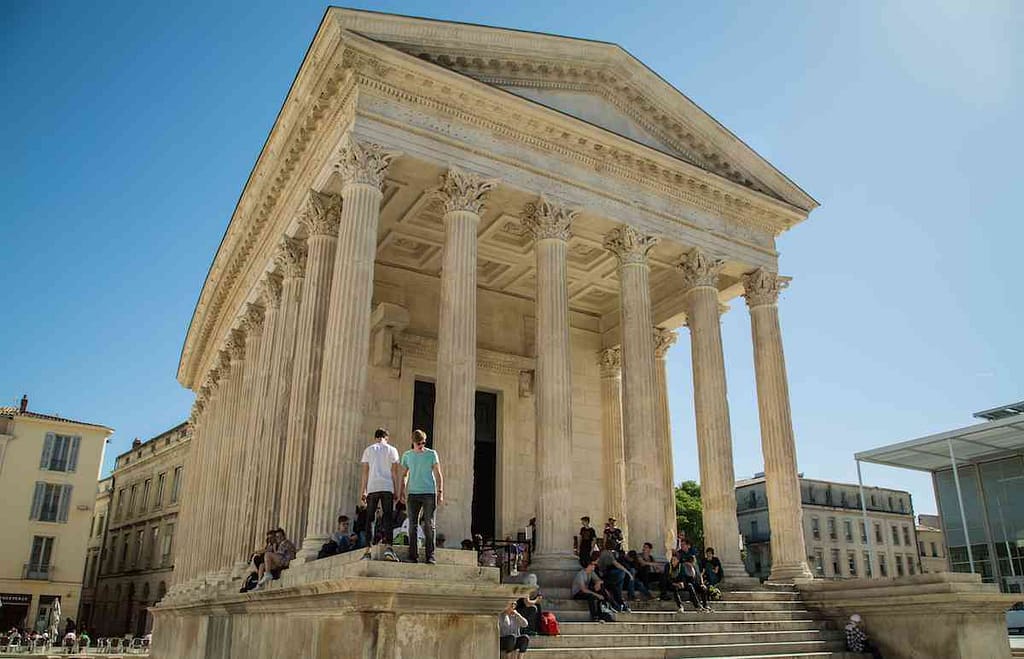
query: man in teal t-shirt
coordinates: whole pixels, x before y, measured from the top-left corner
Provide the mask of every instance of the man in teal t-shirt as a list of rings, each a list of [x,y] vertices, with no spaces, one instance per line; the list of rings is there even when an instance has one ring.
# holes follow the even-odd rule
[[[435,564],[435,515],[437,504],[443,504],[443,479],[436,451],[426,447],[426,433],[418,429],[413,432],[413,448],[402,455],[400,463],[403,470],[398,501],[407,501],[407,509],[409,524],[409,562],[418,562],[418,535],[416,528],[422,512],[422,522],[425,538],[425,563]]]

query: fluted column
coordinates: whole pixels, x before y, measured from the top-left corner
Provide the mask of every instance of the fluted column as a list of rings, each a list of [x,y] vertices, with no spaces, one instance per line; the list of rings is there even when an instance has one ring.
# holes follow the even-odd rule
[[[360,143],[348,134],[340,150],[336,166],[343,180],[343,207],[333,271],[326,329],[306,533],[301,552],[302,557],[312,559],[332,532],[339,511],[353,512],[357,503],[360,450],[366,438],[360,436],[368,368],[371,306],[379,213],[386,170],[396,153],[385,151],[378,145]]]
[[[695,412],[705,545],[714,548],[726,574],[742,576],[747,573],[740,559],[732,443],[720,322],[717,281],[724,262],[708,257],[702,250],[694,249],[686,255],[679,266],[682,276],[684,301],[690,333]]]
[[[626,503],[631,547],[640,548],[643,542],[652,542],[656,553],[661,551],[661,540],[665,526],[665,506],[659,498],[663,482],[662,447],[658,436],[656,379],[654,349],[651,333],[653,325],[650,295],[648,254],[657,242],[655,237],[642,234],[627,225],[612,230],[605,238],[605,247],[614,253],[619,260],[620,302],[620,326],[622,362],[624,452],[626,465]]]
[[[538,570],[569,570],[573,567],[572,540],[574,529],[571,511],[572,491],[572,423],[573,415],[570,316],[568,296],[567,254],[572,222],[579,212],[541,197],[537,201],[526,206],[522,222],[534,239],[537,271],[536,320],[536,375],[535,382],[537,457],[537,514],[538,534],[535,563]]]
[[[231,421],[234,382],[237,378],[237,369],[233,368],[230,352],[221,349],[218,356],[218,369],[220,376],[217,393],[217,418],[214,442],[211,447],[211,460],[209,480],[206,492],[206,504],[207,508],[203,528],[209,530],[217,519],[223,525],[223,519],[227,514],[225,497],[217,495],[218,484],[224,484],[230,462],[229,429]],[[216,571],[221,567],[220,548],[224,533],[208,533],[204,539],[204,565],[203,572],[211,582],[217,579]]]
[[[245,414],[244,387],[246,375],[245,348],[244,334],[238,330],[231,330],[227,344],[231,367],[231,376],[227,419],[222,444],[223,458],[220,471],[224,514],[220,526],[223,531],[219,534],[217,555],[220,578],[227,578],[234,564],[234,547],[239,525],[240,503],[238,488],[234,486],[227,488],[222,487],[227,483],[235,483],[238,477],[239,463],[242,457],[242,448],[245,441],[242,425]]]
[[[777,305],[779,292],[789,284],[774,272],[758,269],[743,276],[744,294],[750,309],[762,447],[771,534],[772,567],[769,582],[791,582],[798,579],[809,579],[813,576],[807,565],[802,520],[801,498],[787,377]]]
[[[617,518],[624,533],[625,543],[629,546],[629,531],[626,516],[625,471],[625,458],[624,454],[621,385],[621,348],[615,347],[598,352],[601,382],[602,434],[603,460],[604,515]]]
[[[292,383],[294,371],[294,354],[307,259],[307,248],[304,242],[295,238],[283,237],[275,260],[282,274],[281,305],[277,322],[273,362],[271,366],[271,389],[269,415],[265,417],[269,433],[265,447],[267,454],[267,483],[262,504],[269,527],[282,526],[289,535],[293,530],[280,524],[280,507],[283,495],[282,485],[287,445],[290,440],[287,434],[289,421]]]
[[[206,394],[202,388],[197,393],[188,421],[190,438],[190,447],[184,465],[184,480],[182,484],[182,492],[191,495],[198,488],[195,484],[202,454],[202,432],[205,419],[203,412],[206,404]],[[189,570],[193,557],[194,546],[189,542],[175,554],[175,568],[172,577],[172,591],[177,591],[189,579]],[[190,537],[198,505],[197,501],[192,496],[182,497],[179,509],[178,520],[178,538]]]
[[[261,542],[264,534],[270,527],[273,495],[276,485],[270,478],[278,451],[273,450],[275,398],[281,374],[280,359],[284,320],[281,314],[281,302],[283,285],[281,273],[275,270],[267,273],[260,283],[260,301],[266,310],[263,334],[263,346],[260,352],[260,360],[265,362],[266,376],[258,395],[260,400],[256,405],[256,428],[252,438],[257,447],[256,458],[256,490],[253,502],[253,530],[256,535],[253,539],[253,548]]]
[[[471,538],[475,425],[476,361],[476,315],[477,231],[485,194],[496,186],[496,182],[452,167],[442,177],[438,195],[444,204],[445,239],[441,272],[434,435],[433,445],[440,453],[445,466],[445,505],[439,509],[438,525],[451,538]]]
[[[221,415],[226,382],[225,371],[228,367],[221,368],[219,364],[209,371],[205,385],[209,391],[207,403],[207,421],[203,435],[203,462],[200,468],[199,484],[195,496],[200,505],[193,528],[193,535],[182,540],[194,543],[196,548],[189,576],[190,580],[202,578],[212,567],[212,550],[213,534],[202,532],[209,528],[210,518],[215,506],[211,501],[211,485],[219,476],[218,468],[219,432]]]
[[[342,202],[340,196],[326,194],[311,190],[300,219],[307,232],[306,274],[295,334],[294,360],[286,447],[282,478],[280,512],[281,524],[298,547],[305,535],[320,388],[324,338]]]
[[[674,550],[677,530],[676,523],[675,496],[673,474],[673,454],[670,413],[668,399],[668,392],[666,358],[669,348],[676,343],[678,337],[677,332],[663,328],[654,328],[654,336],[656,368],[657,416],[657,436],[661,446],[659,460],[663,466],[662,475],[663,480],[659,497],[665,507],[664,519],[665,523],[663,538],[666,553],[670,553]]]

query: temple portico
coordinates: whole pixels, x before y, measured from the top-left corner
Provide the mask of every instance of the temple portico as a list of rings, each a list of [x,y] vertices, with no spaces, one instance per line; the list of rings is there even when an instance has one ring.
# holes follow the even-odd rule
[[[592,42],[443,23],[432,38],[420,38],[418,20],[331,8],[217,252],[189,329],[177,377],[197,395],[191,418],[195,448],[187,470],[192,495],[182,513],[184,543],[170,602],[211,591],[279,524],[300,548],[300,560],[312,559],[334,529],[337,515],[356,513],[360,453],[381,425],[401,452],[413,428],[422,428],[439,454],[447,486],[437,525],[453,547],[473,533],[512,538],[536,517],[536,566],[541,572],[573,569],[573,536],[580,516],[618,517],[632,549],[649,540],[662,557],[672,545],[675,527],[666,353],[676,341],[690,339],[696,429],[706,537],[731,575],[742,574],[720,312],[743,295],[751,318],[762,434],[773,530],[773,552],[780,582],[806,576],[795,452],[777,299],[788,278],[779,277],[775,237],[804,219],[817,203],[681,95],[622,52]],[[460,44],[459,55],[446,52],[445,41]]]

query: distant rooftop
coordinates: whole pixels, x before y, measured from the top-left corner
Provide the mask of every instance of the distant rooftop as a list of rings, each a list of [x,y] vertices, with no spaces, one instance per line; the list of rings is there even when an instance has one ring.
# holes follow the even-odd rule
[[[76,420],[60,416],[35,412],[28,409],[28,401],[27,396],[22,398],[20,407],[8,406],[0,406],[0,418],[14,419],[16,417],[22,417],[48,421],[52,421],[92,427],[103,429],[113,433],[113,429],[103,425]]]
[[[977,412],[972,415],[976,418],[983,419],[991,421],[1024,414],[1024,401],[1020,401],[1015,403]]]

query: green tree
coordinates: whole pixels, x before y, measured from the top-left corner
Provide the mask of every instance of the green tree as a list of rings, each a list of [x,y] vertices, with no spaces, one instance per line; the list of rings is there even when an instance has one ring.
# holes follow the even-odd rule
[[[677,529],[685,532],[691,543],[697,546],[703,546],[703,528],[702,507],[700,486],[696,481],[691,480],[680,483],[675,489],[675,500]]]

